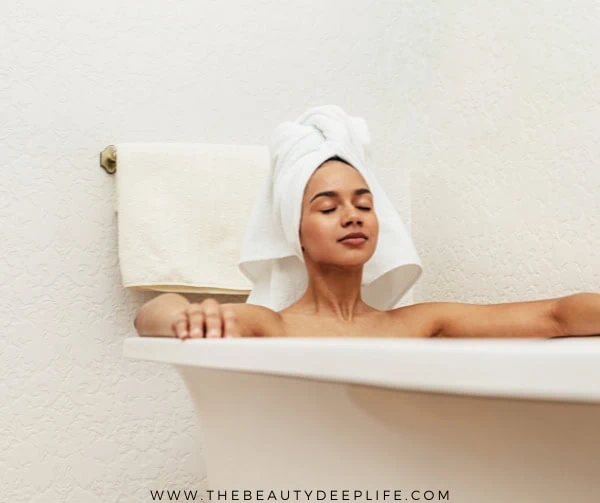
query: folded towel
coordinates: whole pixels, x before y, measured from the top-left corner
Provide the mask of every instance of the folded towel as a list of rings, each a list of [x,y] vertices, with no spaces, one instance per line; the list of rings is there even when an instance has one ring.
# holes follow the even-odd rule
[[[364,266],[361,292],[363,300],[372,307],[383,310],[393,308],[421,275],[422,269],[419,257],[399,215],[380,185],[370,167],[369,147],[370,139],[367,123],[362,118],[348,116],[338,105],[312,107],[293,122],[285,122],[276,127],[271,140],[271,168],[253,209],[243,242],[239,269],[255,284],[246,303],[262,305],[278,311],[296,302],[304,293],[308,285],[308,277],[299,240],[299,230],[303,192],[314,170],[327,159],[337,155],[351,164],[363,175],[373,195],[374,206],[379,222],[380,231],[376,252]]]
[[[253,286],[236,266],[240,252],[243,233],[256,195],[269,169],[269,152],[267,146],[169,143],[122,143],[116,145],[118,166],[116,170],[119,262],[124,286],[137,290],[151,290],[171,292],[247,294]]]

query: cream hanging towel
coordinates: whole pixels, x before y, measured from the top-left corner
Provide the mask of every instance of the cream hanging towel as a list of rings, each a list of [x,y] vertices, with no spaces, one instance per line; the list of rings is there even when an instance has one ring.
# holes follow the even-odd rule
[[[174,143],[116,143],[118,166],[116,173],[116,209],[118,216],[118,251],[123,284],[127,288],[168,292],[232,294],[248,294],[253,285],[237,268],[243,236],[254,201],[267,175],[270,164],[269,149],[265,146],[242,145]]]

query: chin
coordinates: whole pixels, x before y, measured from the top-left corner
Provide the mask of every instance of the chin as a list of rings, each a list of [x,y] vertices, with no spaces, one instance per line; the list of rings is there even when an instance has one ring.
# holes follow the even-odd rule
[[[339,260],[339,265],[354,266],[364,265],[372,257],[374,252],[369,251],[365,250],[363,251],[356,251],[350,256],[344,257]]]
[[[345,267],[364,267],[366,260],[357,260],[353,261],[346,261],[342,263],[339,264],[340,266]]]

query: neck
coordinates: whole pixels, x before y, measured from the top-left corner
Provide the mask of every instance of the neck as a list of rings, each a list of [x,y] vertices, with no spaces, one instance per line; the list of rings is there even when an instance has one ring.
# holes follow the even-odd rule
[[[326,266],[320,264],[318,268],[307,262],[307,266],[309,278],[309,284],[306,291],[300,300],[293,305],[293,310],[300,313],[332,318],[346,322],[352,322],[355,318],[376,310],[363,302],[361,295],[362,265],[354,267]]]

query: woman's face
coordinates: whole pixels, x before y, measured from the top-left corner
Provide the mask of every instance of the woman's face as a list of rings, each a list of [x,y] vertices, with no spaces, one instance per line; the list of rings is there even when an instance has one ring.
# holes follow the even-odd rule
[[[325,163],[314,172],[307,185],[303,197],[300,230],[300,241],[304,249],[304,256],[314,262],[339,265],[363,265],[374,254],[378,239],[379,227],[373,204],[373,198],[365,181],[359,171],[341,161],[333,160]],[[356,244],[345,243],[340,240],[350,233],[363,233],[367,239]]]

